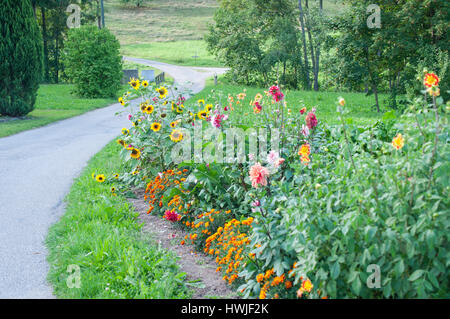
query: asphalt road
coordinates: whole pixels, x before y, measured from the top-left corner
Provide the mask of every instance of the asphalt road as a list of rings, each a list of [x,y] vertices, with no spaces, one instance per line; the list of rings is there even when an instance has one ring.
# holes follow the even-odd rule
[[[85,166],[89,159],[109,142],[120,134],[120,128],[130,126],[125,114],[115,117],[116,112],[123,109],[119,103],[108,107],[86,113],[80,116],[54,123],[44,127],[24,132],[5,138],[0,138],[0,298],[54,298],[51,287],[46,280],[49,267],[46,260],[47,251],[44,242],[48,229],[64,212],[64,199],[74,180]],[[199,68],[181,67],[159,62],[140,59],[126,58],[126,59],[155,67],[169,74],[174,78],[177,85],[187,87],[194,93],[202,90],[206,79],[215,73],[220,74],[226,70],[217,68]]]

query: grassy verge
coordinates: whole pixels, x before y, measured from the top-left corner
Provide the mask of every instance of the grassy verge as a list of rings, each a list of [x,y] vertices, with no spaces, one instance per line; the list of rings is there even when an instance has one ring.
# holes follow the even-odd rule
[[[190,41],[160,42],[139,44],[122,45],[121,52],[124,56],[153,60],[178,65],[187,66],[210,67],[220,67],[221,65],[217,60],[216,62],[215,57],[208,53],[206,47],[206,43],[202,40],[194,40]]]
[[[25,117],[18,119],[7,119],[0,116],[0,137],[4,137],[27,130],[47,125],[53,122],[65,119],[82,114],[89,111],[107,106],[113,103],[117,103],[117,100],[112,98],[100,99],[92,99],[80,98],[72,94],[74,86],[69,84],[59,84],[57,85],[41,85],[39,89],[35,109]]]
[[[382,102],[387,99],[388,95],[380,94],[382,112],[378,113],[372,106],[375,104],[373,96],[367,96],[363,93],[322,92],[306,91],[284,91],[286,97],[287,107],[292,113],[297,112],[302,108],[306,107],[308,111],[315,107],[317,116],[319,120],[324,121],[328,124],[337,124],[339,121],[336,111],[336,103],[339,97],[343,97],[347,101],[346,108],[350,110],[349,118],[349,122],[358,125],[372,124],[382,117],[383,113],[387,111],[386,104]],[[206,87],[202,92],[196,95],[196,99],[205,99],[209,101],[214,100],[213,96],[217,97],[220,91],[221,96],[220,99],[225,106],[228,95],[232,95],[236,100],[236,95],[240,93],[245,92],[247,96],[243,103],[238,106],[234,103],[235,111],[231,115],[237,123],[250,124],[256,116],[253,112],[253,106],[250,106],[250,101],[254,98],[257,93],[263,94],[267,88],[257,88],[231,84],[221,77],[216,87],[212,79],[208,80]],[[240,109],[236,112],[237,108]]]
[[[76,180],[67,198],[67,209],[60,221],[51,227],[46,242],[49,249],[48,260],[50,264],[48,279],[53,285],[56,296],[62,298],[187,298],[189,294],[183,283],[185,274],[180,272],[174,255],[160,249],[140,231],[141,227],[137,221],[137,214],[122,195],[114,196],[110,189],[114,184],[113,174],[119,171],[121,163],[118,153],[118,146],[113,142],[92,158],[80,177]],[[80,288],[69,288],[67,282],[74,283],[67,268],[71,265],[80,266]],[[92,172],[105,175],[107,180],[103,183],[96,182],[91,176]]]
[[[140,72],[143,70],[154,70],[155,72],[155,76],[156,76],[161,73],[162,73],[162,71],[156,68],[133,62],[128,61],[124,61],[123,64],[123,69],[136,69]],[[165,76],[166,83],[170,85],[174,83],[174,78],[170,76],[170,75],[166,73]]]

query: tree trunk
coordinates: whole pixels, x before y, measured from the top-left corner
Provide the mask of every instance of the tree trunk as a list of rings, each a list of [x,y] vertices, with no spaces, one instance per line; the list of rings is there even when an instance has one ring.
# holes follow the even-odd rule
[[[314,91],[318,91],[319,89],[319,85],[318,81],[319,71],[320,53],[320,43],[317,48],[316,57],[316,61],[315,65],[316,67],[314,73]]]
[[[306,35],[305,32],[304,14],[302,6],[302,1],[300,0],[298,2],[298,4],[300,12],[300,21],[302,33],[303,49],[304,53],[305,71],[306,80],[307,86],[307,90],[311,89],[309,73],[309,65],[307,51]]]

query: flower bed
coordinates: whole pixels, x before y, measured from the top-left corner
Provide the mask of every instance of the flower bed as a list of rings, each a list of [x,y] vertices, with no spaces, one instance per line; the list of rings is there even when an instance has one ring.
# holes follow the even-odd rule
[[[149,214],[159,214],[168,221],[190,230],[190,234],[180,244],[192,243],[200,250],[217,258],[217,272],[222,272],[225,280],[247,298],[384,298],[446,297],[448,290],[448,276],[446,270],[450,262],[450,253],[448,248],[449,176],[448,118],[444,113],[449,111],[439,96],[439,79],[433,72],[426,73],[424,97],[411,102],[410,110],[398,118],[390,111],[372,127],[353,127],[346,119],[346,101],[341,98],[336,101],[336,114],[342,124],[330,126],[320,121],[314,108],[292,112],[287,105],[281,87],[273,86],[265,92],[249,98],[245,92],[235,96],[228,96],[226,104],[222,102],[223,92],[212,92],[211,101],[188,102],[178,91],[162,87],[153,89],[144,81],[132,80],[130,91],[118,100],[130,111],[131,130],[123,129],[123,137],[117,142],[123,146],[122,156],[128,170],[118,178],[123,184],[146,187],[146,198],[149,202]],[[249,103],[253,109],[255,120],[251,128],[236,116]],[[139,109],[133,110],[128,101],[137,97],[143,99]]]

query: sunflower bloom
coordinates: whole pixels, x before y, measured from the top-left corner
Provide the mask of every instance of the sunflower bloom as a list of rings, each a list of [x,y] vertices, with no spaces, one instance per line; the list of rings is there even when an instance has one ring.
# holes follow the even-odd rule
[[[147,114],[152,114],[154,110],[154,106],[152,105],[150,105],[146,107],[145,112]]]
[[[159,123],[156,122],[151,125],[151,129],[155,132],[157,132],[161,129],[162,125]]]
[[[136,90],[138,90],[140,86],[140,81],[138,79],[132,78],[129,83],[131,86],[132,87]]]
[[[183,135],[181,131],[179,130],[173,130],[170,135],[170,139],[174,142],[178,142],[182,140],[183,139]]]
[[[164,87],[159,87],[161,88],[157,88],[156,91],[160,95],[159,98],[162,99],[166,97],[168,93],[168,90]]]
[[[142,81],[142,85],[144,88],[148,87],[149,83],[147,80],[143,80],[145,81]]]
[[[124,135],[128,135],[129,134],[129,130],[127,128],[123,128],[122,130],[122,134]]]
[[[133,148],[132,147],[130,156],[135,159],[139,159],[141,155],[141,153],[139,149]]]
[[[104,175],[105,174],[101,174],[96,176],[96,181],[100,183],[103,183],[106,179]]]

